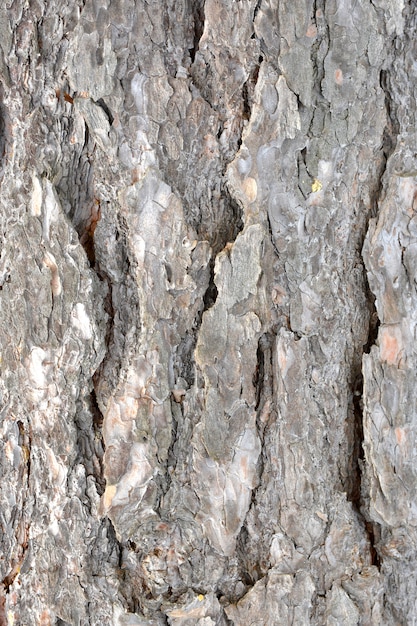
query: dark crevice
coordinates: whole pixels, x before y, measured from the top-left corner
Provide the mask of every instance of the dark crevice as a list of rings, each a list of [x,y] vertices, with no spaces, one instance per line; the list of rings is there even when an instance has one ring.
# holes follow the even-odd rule
[[[2,91],[4,90],[0,82],[0,184],[4,174],[4,166],[6,155],[7,133],[7,114],[6,109],[3,104],[4,95]]]
[[[350,501],[354,510],[363,524],[369,543],[372,564],[379,566],[379,560],[375,544],[375,537],[374,524],[369,521],[366,515],[366,509],[365,500],[367,496],[364,491],[362,478],[365,460],[363,443],[364,439],[363,419],[364,405],[363,393],[364,389],[363,366],[363,358],[357,360],[352,373],[351,392],[352,402],[351,409],[350,442],[348,475],[345,481],[344,487],[348,501]],[[362,348],[362,355],[369,354],[378,337],[379,321],[375,303],[375,298],[370,289],[364,268],[364,280],[369,319],[368,333],[366,342]],[[379,198],[374,198],[377,206]]]
[[[70,176],[60,179],[56,186],[56,190],[63,208],[78,235],[80,243],[83,247],[90,265],[94,270],[95,260],[94,233],[101,216],[101,200],[94,195],[94,159],[95,143],[89,131],[88,125],[85,124],[83,147],[79,151],[74,146],[74,151],[70,156],[70,163],[61,165],[69,168]],[[67,130],[69,136],[73,130],[74,119],[70,118]]]
[[[248,78],[245,82],[242,87],[242,111],[241,115],[243,120],[249,121],[250,120],[253,103],[254,99],[255,91],[259,76],[260,66],[263,60],[263,56],[259,54],[258,61],[250,73]],[[241,136],[243,131],[243,125],[242,124],[240,130]],[[240,136],[239,147],[241,143],[241,138]]]
[[[257,14],[261,8],[262,0],[257,0],[257,2],[254,9],[253,18],[253,22],[255,21]]]
[[[387,113],[387,117],[388,125],[384,128],[383,149],[385,155],[387,159],[391,155],[395,148],[396,140],[400,132],[400,127],[396,112],[396,105],[392,97],[390,82],[391,82],[390,75],[386,70],[381,70],[380,75],[380,85],[384,93],[385,101],[385,106]]]
[[[75,425],[77,429],[77,449],[78,453],[75,460],[75,464],[81,463],[85,468],[86,476],[93,476],[97,492],[100,496],[104,493],[105,486],[105,482],[103,474],[103,463],[104,449],[102,433],[101,429],[103,417],[98,406],[94,390],[92,390],[89,396],[82,402],[78,405],[75,417]]]
[[[353,431],[351,435],[352,439],[352,446],[349,473],[349,478],[346,485],[346,495],[356,513],[363,524],[368,539],[372,565],[380,566],[380,561],[376,547],[377,525],[367,519],[365,500],[368,496],[364,492],[362,477],[365,459],[363,443],[364,443],[363,415],[364,409],[363,387],[364,387],[363,369],[362,362],[353,380],[352,389]],[[369,354],[377,339],[379,326],[379,321],[375,305],[375,298],[370,290],[365,275],[365,280],[369,313],[369,324],[367,340],[363,347],[363,354]]]
[[[96,101],[96,104],[100,106],[104,112],[105,113],[110,125],[112,125],[114,120],[114,117],[109,108],[102,98],[100,98],[100,99]]]
[[[329,29],[327,22],[325,19],[325,0],[315,0],[312,8],[311,23],[317,27],[317,36],[315,37],[311,47],[311,58],[313,69],[313,76],[314,82],[317,88],[316,94],[316,100],[319,102],[323,100],[323,97],[321,89],[321,83],[325,76],[324,61],[328,51],[330,38]],[[322,16],[318,19],[317,19],[318,15]]]
[[[268,446],[265,442],[265,437],[268,425],[271,421],[271,417],[274,413],[274,391],[273,387],[274,371],[273,355],[276,335],[272,332],[266,332],[258,339],[257,358],[257,365],[253,377],[253,383],[255,390],[255,404],[257,430],[261,443],[261,451],[257,464],[258,486],[264,484],[262,480],[262,476],[269,466],[267,459],[268,451]],[[236,602],[258,581],[266,574],[270,566],[269,562],[259,558],[259,549],[254,550],[250,547],[253,540],[247,528],[248,519],[258,516],[258,487],[254,487],[251,493],[251,502],[248,512],[237,539],[237,553],[240,563],[240,579],[246,588],[240,593],[239,598],[229,598],[231,602]]]
[[[96,199],[94,200],[90,215],[82,224],[78,225],[77,231],[80,238],[80,243],[83,247],[86,253],[90,266],[94,268],[96,259],[95,254],[94,237],[94,233],[101,216],[100,201]]]
[[[220,251],[224,249],[226,245],[234,242],[238,234],[242,231],[244,226],[243,219],[243,213],[241,205],[236,201],[230,193],[225,184],[223,184],[220,193],[217,210],[214,206],[217,215],[211,215],[209,221],[203,220],[199,223],[195,222],[194,227],[196,228],[199,239],[208,241],[212,249],[213,260]]]
[[[363,389],[364,382],[363,375],[363,364],[361,359],[357,366],[352,378],[352,399],[353,423],[351,460],[349,481],[346,487],[347,496],[358,516],[362,520],[369,544],[371,563],[380,569],[381,564],[377,547],[380,533],[378,524],[369,520],[366,512],[368,507],[366,501],[369,496],[364,491],[362,476],[365,461],[363,444],[364,440],[363,417],[364,406]],[[395,149],[399,132],[399,125],[396,113],[396,108],[391,96],[390,75],[383,69],[380,74],[380,85],[385,95],[385,104],[388,123],[384,129],[381,153],[382,158],[377,171],[376,184],[372,193],[370,210],[365,227],[365,236],[368,229],[369,219],[377,217],[379,206],[384,196],[384,176],[388,160],[393,153]],[[380,323],[375,302],[375,297],[369,285],[365,268],[364,269],[364,277],[365,293],[368,309],[369,322],[367,339],[362,349],[362,354],[369,354],[377,340]],[[363,240],[360,245],[362,250]]]
[[[106,332],[105,336],[106,354],[92,377],[93,387],[87,400],[87,409],[90,415],[87,421],[83,414],[77,414],[75,418],[78,434],[79,461],[85,466],[86,474],[94,477],[97,491],[100,496],[104,493],[106,484],[103,465],[105,448],[103,436],[103,425],[104,417],[98,402],[96,391],[99,387],[99,382],[109,356],[114,337],[114,311],[112,301],[112,287],[110,279],[95,260],[93,268],[101,282],[105,282],[108,287],[107,294],[104,300],[104,310],[107,316]],[[92,237],[92,246],[94,246],[94,231]]]
[[[379,529],[376,523],[369,521],[366,511],[368,507],[366,501],[369,496],[364,491],[362,476],[365,459],[363,444],[364,440],[363,417],[364,406],[363,389],[364,384],[363,371],[363,359],[357,362],[352,375],[352,411],[351,454],[349,472],[349,478],[345,485],[347,496],[358,516],[362,520],[369,543],[370,549],[371,563],[379,568],[380,562],[377,547],[379,536]],[[390,75],[383,70],[380,74],[380,83],[385,95],[385,103],[388,122],[384,130],[380,162],[377,172],[375,188],[372,190],[370,208],[364,230],[364,238],[368,230],[369,220],[377,216],[379,207],[384,195],[384,176],[388,160],[395,150],[399,128],[395,108],[390,91]],[[365,295],[368,308],[369,323],[366,343],[362,346],[362,354],[369,354],[377,340],[380,323],[375,302],[375,297],[371,290],[364,266],[364,275]],[[363,239],[359,246],[362,250]]]
[[[307,148],[303,148],[297,155],[298,181],[298,188],[304,199],[311,193],[313,178],[310,173],[308,169],[307,156]]]
[[[392,98],[390,90],[390,79],[389,75],[385,70],[381,70],[380,75],[380,85],[384,93],[385,103],[385,107],[387,115],[387,123],[384,128],[382,142],[382,158],[379,172],[376,178],[378,184],[374,190],[372,196],[371,217],[376,217],[378,210],[378,204],[383,198],[384,193],[383,176],[385,172],[388,160],[393,153],[395,149],[399,132],[399,124],[396,113],[396,106]]]
[[[272,400],[273,396],[273,358],[272,354],[273,350],[274,336],[270,333],[265,333],[258,339],[257,358],[257,366],[253,378],[253,382],[256,394],[256,403],[255,410],[259,412],[263,409],[267,401]]]
[[[380,528],[378,524],[374,522],[365,521],[365,528],[367,535],[370,547],[371,560],[371,564],[375,566],[380,570],[381,566],[381,559],[378,552],[377,547],[380,537]]]
[[[216,285],[214,281],[214,259],[212,258],[210,262],[210,275],[209,284],[207,288],[203,297],[203,302],[204,306],[203,308],[203,312],[207,311],[210,308],[215,304],[218,294],[218,290]]]
[[[239,597],[231,597],[227,599],[232,602],[236,602],[248,592],[258,581],[264,577],[268,569],[268,563],[263,563],[258,561],[258,556],[254,560],[252,551],[247,549],[251,542],[251,539],[245,524],[244,524],[241,529],[236,542],[236,553],[240,562],[240,572],[239,577],[245,588],[240,591]]]
[[[364,436],[363,429],[363,378],[362,371],[359,371],[353,382],[352,389],[353,418],[352,433],[352,448],[350,451],[350,465],[348,478],[344,486],[346,490],[347,498],[352,504],[357,513],[361,516],[360,508],[362,495],[361,491],[362,487],[362,478],[361,467],[364,456],[363,443]]]
[[[129,578],[128,571],[125,566],[124,559],[124,552],[131,548],[131,542],[122,542],[118,540],[115,529],[111,520],[107,517],[102,520],[104,532],[109,544],[109,551],[108,558],[114,567],[119,583],[119,593],[121,598],[125,603],[127,610],[133,613],[139,608],[135,598]]]
[[[233,243],[238,235],[243,229],[244,225],[243,220],[243,212],[239,203],[235,200],[226,187],[224,187],[222,201],[223,206],[221,222],[217,224],[217,231],[214,239],[210,242],[212,246],[212,254],[209,266],[210,272],[208,285],[203,297],[203,307],[201,313],[196,321],[196,329],[200,326],[203,313],[209,309],[215,304],[218,294],[218,290],[214,280],[215,276],[214,270],[216,257],[219,252],[225,249]]]
[[[177,379],[183,379],[188,387],[191,388],[195,381],[195,368],[193,355],[197,339],[195,329],[187,331],[175,351],[173,359],[173,363],[175,374]],[[200,320],[195,323],[196,328],[200,326],[202,312],[199,316]]]
[[[228,243],[233,243],[238,235],[244,229],[243,215],[243,211],[241,206],[233,197],[225,185],[223,191],[223,223],[215,240],[213,243],[213,254],[216,255],[221,250],[225,248]]]
[[[242,88],[242,94],[243,108],[242,115],[243,119],[249,121],[251,113],[251,106],[249,98],[249,94],[248,81],[245,81]],[[240,148],[241,143],[241,137],[238,143],[238,144]]]
[[[100,474],[95,476],[95,477],[99,495],[104,494],[105,482],[103,470],[103,463],[104,445],[102,429],[104,418],[98,404],[95,390],[93,389],[90,395],[90,406],[93,422],[93,431],[96,444],[96,452],[100,467]]]
[[[204,10],[205,0],[192,0],[192,15],[194,22],[194,28],[193,47],[189,49],[191,63],[194,63],[195,57],[197,52],[199,48],[199,44],[204,30],[205,18]]]
[[[260,404],[263,387],[263,381],[265,368],[265,364],[264,351],[261,345],[262,336],[258,341],[257,356],[257,366],[253,378],[253,384],[255,388],[256,394],[256,401],[255,410],[258,410]]]
[[[364,354],[369,354],[372,346],[375,345],[378,335],[380,325],[380,321],[378,315],[375,304],[375,296],[371,291],[366,280],[367,290],[367,298],[369,313],[369,325],[368,336],[367,341],[363,348]]]
[[[115,311],[113,305],[113,292],[111,280],[107,273],[106,273],[96,261],[95,270],[97,275],[101,282],[107,283],[107,293],[104,299],[104,310],[107,316],[106,332],[105,337],[106,354],[93,376],[94,389],[96,389],[98,385],[100,377],[102,374],[109,356],[111,347],[114,341],[114,333],[115,323],[114,325]]]
[[[362,466],[364,458],[363,442],[364,438],[363,425],[363,382],[362,359],[358,364],[356,373],[353,375],[353,379],[351,391],[352,395],[353,425],[353,448],[351,456],[351,467],[349,473],[349,480],[346,488],[348,500],[352,502],[359,515],[362,504]],[[370,290],[365,274],[364,278],[365,282],[368,307],[369,323],[367,340],[362,349],[362,354],[369,354],[378,337],[378,331],[380,323],[375,305],[375,298]]]

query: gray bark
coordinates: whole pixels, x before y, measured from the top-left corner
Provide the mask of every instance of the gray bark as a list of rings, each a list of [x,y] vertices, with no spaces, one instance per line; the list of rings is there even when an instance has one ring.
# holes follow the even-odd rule
[[[0,625],[297,625],[413,624],[417,618],[416,383],[417,158],[416,154],[417,10],[412,0],[1,0],[0,5],[0,246]]]

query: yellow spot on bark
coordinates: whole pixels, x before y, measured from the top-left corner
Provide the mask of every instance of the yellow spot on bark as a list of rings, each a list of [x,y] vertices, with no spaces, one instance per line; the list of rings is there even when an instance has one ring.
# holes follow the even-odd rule
[[[322,184],[318,179],[314,179],[313,183],[312,184],[312,192],[315,193],[321,190],[322,188]]]
[[[200,594],[198,595],[198,599],[200,602],[204,600],[204,595]]]

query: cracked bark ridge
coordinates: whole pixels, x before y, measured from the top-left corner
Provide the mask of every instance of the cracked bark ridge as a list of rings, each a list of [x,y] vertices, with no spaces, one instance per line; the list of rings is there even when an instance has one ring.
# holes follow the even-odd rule
[[[0,521],[0,623],[102,625],[403,624],[415,621],[416,574],[414,421],[415,199],[415,7],[404,0],[295,0],[110,1],[18,0],[0,8],[0,372]]]

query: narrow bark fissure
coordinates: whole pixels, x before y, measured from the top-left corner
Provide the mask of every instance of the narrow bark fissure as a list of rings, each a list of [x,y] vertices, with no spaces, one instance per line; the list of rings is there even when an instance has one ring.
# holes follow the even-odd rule
[[[351,466],[349,473],[349,480],[346,486],[347,499],[351,502],[358,514],[361,515],[360,509],[361,501],[361,484],[362,480],[361,471],[361,463],[364,457],[363,444],[363,378],[361,370],[356,376],[353,383],[352,388],[353,420],[352,444],[353,446],[350,462]]]
[[[350,453],[348,478],[345,485],[347,499],[351,502],[352,506],[363,525],[369,544],[371,563],[379,567],[380,563],[375,545],[375,537],[376,533],[371,522],[367,518],[364,507],[364,488],[362,479],[364,459],[364,439],[363,416],[364,407],[363,388],[364,383],[363,374],[363,355],[369,354],[372,347],[376,342],[380,323],[375,305],[375,298],[370,289],[367,279],[365,268],[363,278],[365,289],[368,312],[368,330],[367,339],[362,348],[362,357],[353,367],[351,381],[351,391],[352,403],[351,408],[352,422],[350,427],[351,449]],[[378,183],[371,208],[371,214],[378,203],[382,186]],[[382,178],[385,168],[385,162],[378,180]],[[369,229],[367,223],[365,232]]]
[[[397,117],[396,110],[397,106],[392,96],[391,89],[391,80],[389,72],[386,70],[381,70],[380,75],[380,85],[384,93],[385,101],[385,106],[387,114],[387,125],[384,129],[383,142],[383,150],[387,160],[393,152],[395,148],[397,138],[400,132],[400,125]]]
[[[363,524],[369,544],[371,563],[380,569],[381,562],[377,547],[380,534],[378,524],[370,521],[366,513],[364,486],[362,480],[364,457],[364,450],[363,445],[364,439],[363,416],[364,407],[363,388],[363,357],[360,368],[353,376],[352,390],[353,418],[353,450],[351,462],[351,477],[347,497]],[[378,216],[378,207],[383,197],[384,191],[384,176],[389,158],[394,151],[399,131],[399,126],[389,87],[389,76],[383,69],[380,74],[380,85],[384,92],[388,124],[383,130],[382,159],[372,196],[370,209],[365,228],[365,235],[368,230],[370,219]],[[367,340],[362,349],[362,355],[369,354],[377,340],[380,323],[375,302],[375,297],[370,288],[364,266],[364,281],[369,323]]]
[[[255,410],[258,410],[261,400],[263,385],[265,366],[265,362],[263,345],[264,341],[260,341],[265,338],[264,334],[258,341],[257,356],[257,366],[253,378],[253,384],[255,388],[256,392],[256,401]]]
[[[376,546],[379,534],[377,526],[367,518],[364,499],[366,496],[362,479],[364,459],[364,439],[363,416],[364,407],[363,388],[364,381],[363,376],[363,367],[361,367],[354,378],[352,388],[353,418],[353,450],[351,462],[351,476],[350,487],[347,491],[347,496],[359,518],[362,521],[369,544],[371,564],[380,568],[380,560]],[[367,340],[363,347],[362,355],[369,354],[378,337],[379,321],[375,305],[375,298],[370,289],[365,273],[364,277],[369,313],[369,323]]]
[[[199,44],[204,30],[205,18],[204,9],[205,11],[205,0],[192,0],[192,15],[194,22],[194,28],[193,47],[189,49],[191,63],[194,63],[195,57],[197,52],[199,48]]]
[[[253,564],[249,562],[247,551],[247,547],[249,540],[249,535],[246,523],[245,521],[239,533],[236,544],[236,553],[239,558],[241,570],[240,573],[240,579],[244,586],[244,587],[238,597],[234,598],[229,598],[229,601],[236,602],[247,593],[249,589],[255,585],[262,575],[259,570],[259,566],[257,563]]]
[[[107,316],[106,334],[104,339],[106,348],[106,352],[99,366],[92,376],[92,388],[87,399],[87,409],[90,417],[86,420],[85,416],[76,414],[75,421],[78,438],[78,461],[85,465],[86,475],[94,477],[97,492],[100,497],[104,493],[106,482],[104,476],[104,457],[105,447],[102,430],[104,417],[99,405],[96,392],[99,386],[100,379],[110,356],[110,349],[113,341],[114,331],[114,317],[115,313],[112,303],[112,285],[109,277],[94,258],[93,269],[101,282],[106,282],[108,289],[107,295],[104,300],[104,309]],[[94,233],[93,231],[91,241],[94,251]]]
[[[93,269],[95,265],[94,233],[101,216],[101,200],[94,195],[94,162],[96,145],[85,122],[84,127],[84,143],[81,149],[77,150],[76,146],[72,149],[65,160],[60,163],[60,167],[68,169],[69,175],[60,179],[56,184],[56,190],[63,209],[78,235],[79,241],[85,252],[90,265]],[[68,126],[66,130],[67,141],[75,126],[75,118],[71,115],[68,119]],[[62,104],[64,100],[72,103],[72,97],[63,90],[59,90],[58,98]]]
[[[6,121],[7,115],[6,110],[3,104],[3,88],[0,82],[0,185],[4,174],[4,163],[6,156],[7,135],[6,128]]]
[[[176,380],[184,380],[189,389],[192,387],[195,381],[195,367],[193,355],[197,338],[197,330],[201,324],[202,311],[198,316],[192,329],[186,332],[178,346],[174,349],[173,364]]]
[[[314,83],[320,87],[320,90],[318,95],[320,100],[319,104],[324,103],[328,104],[321,92],[321,83],[325,74],[324,65],[324,61],[328,52],[330,39],[329,28],[325,17],[325,0],[314,0],[311,18],[311,23],[317,27],[317,35],[311,47],[311,59],[313,67],[313,75]]]
[[[100,106],[106,115],[107,118],[111,127],[112,123],[113,125],[114,117],[110,109],[103,99],[104,98],[101,98],[96,101],[96,104]]]
[[[352,376],[351,390],[352,396],[353,428],[353,449],[351,461],[351,468],[347,492],[347,497],[353,504],[359,514],[362,503],[362,465],[364,457],[363,442],[364,438],[363,425],[363,377],[362,364],[363,360],[362,358],[354,370]],[[370,290],[366,276],[366,273],[364,269],[364,281],[365,285],[369,318],[367,340],[362,349],[362,355],[369,354],[372,347],[376,342],[380,323],[378,317],[375,305],[375,298]]]
[[[217,300],[218,294],[218,290],[215,281],[215,261],[217,254],[229,244],[233,243],[238,235],[243,229],[243,212],[239,204],[235,201],[225,187],[223,196],[224,208],[222,219],[218,226],[215,242],[210,242],[212,245],[212,252],[209,264],[209,277],[207,286],[202,298],[202,305],[198,313],[195,318],[192,328],[186,332],[180,343],[174,350],[174,358],[173,363],[177,379],[185,381],[190,389],[195,382],[195,372],[194,351],[196,344],[204,313],[214,306]]]
[[[221,199],[222,209],[220,218],[217,222],[216,226],[212,228],[213,234],[209,242],[212,247],[213,260],[219,252],[225,248],[228,244],[232,244],[236,239],[238,235],[244,228],[243,217],[243,211],[241,206],[234,198],[229,191],[225,183],[222,184]]]
[[[135,613],[139,608],[139,600],[136,598],[132,588],[132,584],[129,578],[124,559],[124,551],[135,550],[136,546],[129,541],[125,542],[121,542],[117,537],[113,522],[107,517],[102,520],[102,522],[107,530],[106,534],[114,552],[117,560],[115,564],[115,569],[116,577],[119,583],[119,596],[124,604],[128,612]]]
[[[376,342],[378,335],[380,324],[380,322],[375,304],[375,298],[374,294],[370,290],[368,282],[366,280],[367,290],[367,299],[369,314],[369,326],[367,342],[363,347],[363,354],[369,354],[372,347]]]
[[[380,570],[381,568],[382,561],[377,547],[380,539],[380,529],[379,525],[375,522],[365,521],[365,528],[370,547],[371,564],[375,566]]]
[[[257,62],[252,69],[242,88],[242,100],[243,104],[242,117],[247,122],[250,120],[255,93],[255,89],[258,81],[260,68],[264,58],[262,54],[257,57],[258,58]],[[244,127],[242,124],[240,131],[240,137],[237,144],[240,146],[242,142],[242,136]]]
[[[255,390],[256,405],[255,403],[257,432],[261,442],[261,452],[257,462],[258,484],[252,491],[250,507],[237,539],[237,553],[240,563],[240,579],[246,588],[240,592],[239,597],[227,598],[232,602],[236,602],[267,573],[269,566],[267,562],[259,560],[258,553],[254,559],[253,554],[248,552],[249,533],[247,529],[247,518],[257,507],[257,495],[259,486],[263,485],[262,476],[267,466],[266,457],[268,451],[265,445],[265,433],[274,411],[273,406],[273,372],[274,368],[273,361],[273,350],[275,335],[271,332],[266,332],[258,339],[257,358],[257,365],[253,377],[253,383]]]
[[[365,267],[363,267],[363,280],[368,318],[368,331],[366,341],[362,347],[362,358],[353,367],[351,381],[352,404],[351,409],[352,420],[350,436],[351,440],[351,452],[349,476],[345,486],[347,496],[363,525],[369,543],[371,563],[379,568],[380,560],[376,546],[379,535],[378,527],[367,518],[365,500],[367,495],[364,491],[362,478],[364,459],[364,450],[363,445],[364,439],[363,416],[364,407],[363,388],[364,383],[363,372],[363,355],[370,353],[377,340],[380,323],[375,303],[375,297],[370,288],[368,281]],[[380,83],[385,95],[385,104],[387,115],[387,125],[384,129],[381,150],[381,159],[376,177],[376,183],[371,193],[370,206],[364,229],[364,236],[358,248],[361,252],[368,231],[370,219],[377,217],[379,204],[383,198],[384,190],[384,177],[388,161],[395,148],[399,131],[399,127],[389,87],[389,75],[383,69],[380,74]]]
[[[214,273],[214,259],[212,258],[210,262],[210,274],[209,283],[203,297],[203,304],[204,304],[202,313],[203,313],[212,307],[215,303],[217,299],[218,294],[218,290],[216,285],[214,281],[215,274]]]
[[[105,485],[103,461],[105,447],[104,444],[102,428],[104,419],[104,417],[98,405],[95,389],[92,389],[90,396],[90,405],[93,421],[93,430],[95,445],[95,451],[99,464],[99,472],[96,473],[95,478],[98,492],[100,496],[104,493]]]
[[[254,8],[253,18],[253,22],[254,22],[258,13],[260,9],[262,4],[262,0],[257,0],[256,4]]]
[[[254,373],[253,382],[256,392],[256,403],[255,410],[257,411],[258,431],[262,435],[265,428],[266,416],[261,416],[266,407],[271,410],[271,404],[273,397],[273,350],[274,336],[271,332],[267,332],[259,338],[257,352],[257,366]]]

